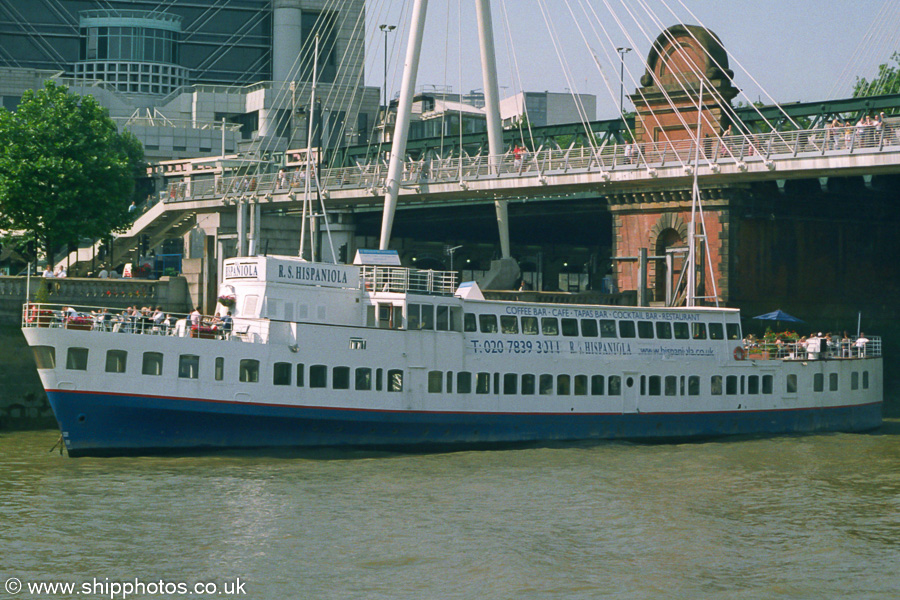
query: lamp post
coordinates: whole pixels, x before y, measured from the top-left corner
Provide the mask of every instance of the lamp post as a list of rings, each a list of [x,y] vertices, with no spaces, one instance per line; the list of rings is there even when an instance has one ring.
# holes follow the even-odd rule
[[[623,115],[624,113],[623,107],[624,97],[624,58],[625,54],[631,51],[632,49],[628,47],[619,47],[615,49],[620,55],[620,114]]]
[[[458,245],[454,247],[450,247],[449,245],[445,247],[445,253],[450,256],[450,272],[454,271],[453,266],[453,260],[455,251],[462,248],[462,245]]]
[[[387,67],[388,45],[388,34],[396,28],[396,25],[380,24],[379,28],[384,34],[384,64],[383,93],[385,110],[387,107],[387,92],[386,81]]]

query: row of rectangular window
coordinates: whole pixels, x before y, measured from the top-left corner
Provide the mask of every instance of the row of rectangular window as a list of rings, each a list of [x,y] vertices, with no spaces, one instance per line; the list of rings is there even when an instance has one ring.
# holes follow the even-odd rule
[[[464,331],[471,332],[555,336],[582,337],[592,338],[655,339],[670,340],[668,339],[721,340],[728,339],[741,340],[740,326],[736,323],[722,323],[651,321],[640,321],[607,319],[542,317],[506,315],[499,316],[491,314],[481,314],[465,313],[464,318]]]
[[[304,387],[306,369],[303,363],[276,362],[273,366],[273,385],[290,386],[294,380],[297,387]],[[358,366],[354,371],[354,389],[382,391],[385,370]],[[198,379],[200,372],[200,355],[180,354],[179,358],[177,376],[186,379]],[[260,361],[255,359],[240,359],[238,367],[238,381],[244,383],[258,383],[260,379]],[[164,355],[158,352],[143,352],[141,371],[142,375],[163,376]],[[125,373],[127,369],[127,351],[111,349],[106,354],[105,371],[109,373]],[[68,370],[87,370],[89,349],[71,346],[67,351],[66,366]],[[308,383],[310,388],[329,388],[329,367],[325,365],[310,365],[308,369]],[[351,389],[351,367],[336,366],[331,368],[331,385],[332,389]],[[387,392],[398,392],[403,390],[403,371],[398,369],[390,369],[386,371]],[[46,354],[53,347],[35,347],[36,360],[40,368],[54,368],[55,357]],[[225,358],[216,356],[214,363],[214,379],[221,382],[225,377]]]
[[[463,318],[463,331],[469,332],[557,336],[594,338],[704,340],[741,340],[740,324],[735,323],[722,323],[615,320],[616,319],[566,318],[464,313]],[[410,303],[407,307],[407,329],[415,330],[457,331],[459,326],[458,308],[445,305]],[[402,320],[401,307],[384,303],[369,307],[367,323],[370,327],[400,328]]]
[[[536,393],[544,395],[572,395],[617,396],[621,394],[622,376],[551,374],[527,374],[478,372],[474,374],[474,392],[479,394],[532,395]],[[770,395],[774,393],[774,375],[712,375],[710,379],[709,394],[714,395]],[[700,396],[700,376],[679,376],[641,375],[639,382],[641,396]],[[454,372],[433,370],[428,372],[428,393],[454,393]],[[471,393],[473,389],[473,372],[456,372],[455,377],[456,393],[463,394]],[[788,374],[786,381],[786,393],[797,393],[797,374]],[[816,373],[813,379],[813,392],[824,392],[824,374]],[[839,391],[839,378],[837,373],[830,373],[829,378],[829,391]],[[859,390],[859,372],[851,372],[851,390]],[[863,389],[869,389],[869,371],[862,371]]]
[[[186,69],[176,66],[162,65],[142,63],[80,63],[75,65],[75,69],[76,73],[101,73],[106,72],[113,73],[117,72],[122,73],[133,73],[156,74],[169,75],[170,73],[174,76],[182,78],[186,75]]]
[[[428,393],[454,393],[454,383],[457,394],[468,394],[473,392],[477,394],[530,395],[591,395],[598,396],[605,395],[616,396],[621,395],[621,376],[588,375],[548,374],[535,375],[529,374],[473,372],[462,371],[458,372],[428,371]]]
[[[474,373],[433,370],[428,372],[428,393],[453,393],[455,383],[456,393],[498,394],[550,395],[593,395],[621,395],[622,376],[552,374]],[[768,395],[774,393],[774,375],[711,375],[709,391],[710,395]],[[642,375],[640,379],[640,394],[652,396],[700,395],[700,376]],[[273,364],[273,385],[304,387],[306,366],[301,363],[278,362]],[[382,391],[384,369],[356,367],[353,371],[353,389]],[[199,379],[200,356],[182,353],[179,357],[178,378]],[[257,383],[260,379],[260,360],[243,358],[239,363],[238,382]],[[111,349],[106,352],[105,371],[109,373],[125,373],[127,368],[127,351]],[[88,348],[70,347],[67,352],[66,369],[87,371]],[[163,353],[143,352],[142,375],[163,375]],[[309,365],[309,388],[329,388],[329,367],[325,365]],[[351,389],[351,368],[346,366],[331,367],[331,389]],[[48,346],[35,346],[34,353],[38,368],[55,368],[55,349]],[[387,391],[398,392],[403,390],[403,370],[390,368],[387,372]],[[224,380],[225,366],[223,357],[216,357],[213,377],[218,381]],[[825,373],[815,373],[813,377],[813,392],[825,392]],[[785,393],[798,393],[797,374],[787,374]],[[839,375],[831,372],[828,376],[828,391],[839,391]],[[851,391],[860,388],[860,372],[852,371],[851,376]],[[868,389],[870,384],[869,372],[865,369],[862,373],[862,389]]]

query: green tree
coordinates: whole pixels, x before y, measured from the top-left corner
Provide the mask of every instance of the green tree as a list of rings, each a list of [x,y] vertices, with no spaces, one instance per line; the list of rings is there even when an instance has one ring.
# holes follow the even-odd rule
[[[42,90],[25,92],[15,113],[0,109],[0,228],[16,232],[33,241],[51,260],[55,250],[76,244],[82,238],[100,238],[129,224],[128,209],[143,161],[143,149],[136,137],[128,132],[119,133],[107,110],[99,105],[92,96],[80,96],[49,80]]]
[[[900,53],[896,52],[891,55],[891,60],[894,64],[887,63],[881,64],[878,68],[878,74],[872,81],[858,77],[854,88],[853,95],[854,98],[888,94],[900,93]]]

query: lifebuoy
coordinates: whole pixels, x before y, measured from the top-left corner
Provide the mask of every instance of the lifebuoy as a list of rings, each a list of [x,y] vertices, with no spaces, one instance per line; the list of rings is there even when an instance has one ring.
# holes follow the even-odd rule
[[[746,351],[743,347],[739,346],[734,349],[734,358],[737,360],[744,360],[746,357]]]

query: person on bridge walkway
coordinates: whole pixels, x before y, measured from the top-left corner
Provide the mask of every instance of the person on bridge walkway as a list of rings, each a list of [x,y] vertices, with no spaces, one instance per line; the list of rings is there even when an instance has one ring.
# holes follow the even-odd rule
[[[522,162],[523,150],[518,144],[513,148],[514,168],[516,172],[521,172]]]

